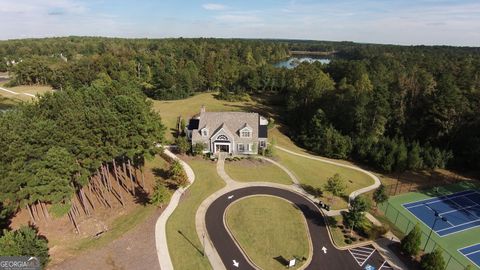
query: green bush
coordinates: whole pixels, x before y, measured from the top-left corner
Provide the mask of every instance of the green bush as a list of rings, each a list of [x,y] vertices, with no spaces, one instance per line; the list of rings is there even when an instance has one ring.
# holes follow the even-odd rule
[[[343,241],[347,244],[352,244],[352,240],[349,238],[347,238]]]

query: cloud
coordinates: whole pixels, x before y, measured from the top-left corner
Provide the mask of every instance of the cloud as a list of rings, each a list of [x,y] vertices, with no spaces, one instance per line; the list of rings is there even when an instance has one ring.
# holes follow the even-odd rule
[[[207,3],[202,5],[202,7],[206,10],[217,11],[226,10],[227,8],[227,6],[221,4],[211,3]]]

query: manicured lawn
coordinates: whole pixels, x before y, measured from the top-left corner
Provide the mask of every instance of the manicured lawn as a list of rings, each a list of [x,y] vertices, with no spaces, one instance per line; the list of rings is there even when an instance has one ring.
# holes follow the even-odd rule
[[[237,161],[226,161],[225,166],[226,173],[234,179],[238,181],[247,182],[271,182],[288,185],[292,183],[291,179],[285,172],[275,165],[267,161],[259,159],[245,159]]]
[[[306,226],[303,214],[289,202],[275,197],[260,196],[247,198],[235,203],[228,208],[226,215],[227,224],[232,233],[247,254],[252,260],[256,264],[262,269],[268,270],[273,269],[282,269],[286,267],[274,258],[282,257],[287,260],[294,257],[307,258],[309,253],[309,246]],[[299,263],[297,267],[303,264]]]
[[[337,173],[343,178],[347,187],[345,193],[347,195],[356,190],[373,184],[373,180],[367,175],[361,172],[327,163],[322,162],[317,160],[313,160],[297,156],[291,154],[277,149],[276,152],[279,162],[292,171],[297,177],[301,183],[315,187],[323,188],[328,178]],[[333,209],[341,209],[346,207],[347,203],[344,199],[336,198],[333,205],[332,204]],[[325,191],[323,196],[330,197],[330,195]]]
[[[415,224],[419,224],[423,233],[421,249],[423,248],[430,232],[430,228],[428,227],[402,206],[402,204],[454,193],[464,190],[471,189],[480,189],[480,185],[472,181],[465,181],[458,184],[440,187],[437,192],[432,189],[420,192],[411,192],[389,198],[390,205],[387,209],[385,203],[379,207],[390,221],[402,232],[405,234],[411,230]],[[460,264],[466,265],[471,263],[461,254],[456,250],[478,243],[480,232],[480,227],[476,227],[441,237],[439,237],[436,233],[432,233],[431,238],[427,246],[427,251],[430,251],[434,246],[434,242],[453,256],[447,268],[452,270],[457,269],[465,269]],[[450,257],[446,252],[442,252],[447,262]]]
[[[198,158],[198,159],[187,160],[188,164],[192,167],[195,173],[196,177],[194,184],[188,189],[179,205],[167,222],[167,233],[168,247],[174,268],[179,270],[183,269],[187,270],[196,269],[212,269],[207,258],[202,256],[203,249],[196,232],[195,225],[195,215],[199,205],[210,195],[221,188],[225,185],[216,172],[215,163]]]
[[[172,129],[175,129],[178,116],[182,116],[187,122],[190,117],[200,112],[201,105],[205,105],[207,111],[251,111],[249,108],[256,104],[255,102],[230,102],[222,100],[219,100],[214,97],[214,93],[201,93],[183,100],[165,101],[153,101],[155,110],[159,113],[162,118],[163,123],[166,125],[167,129],[166,140],[173,140]]]

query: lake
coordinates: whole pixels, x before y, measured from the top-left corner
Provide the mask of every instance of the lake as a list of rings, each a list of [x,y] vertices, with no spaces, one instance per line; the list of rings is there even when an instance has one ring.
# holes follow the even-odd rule
[[[274,67],[291,69],[297,67],[300,63],[305,62],[310,63],[319,62],[323,64],[329,64],[331,60],[332,59],[323,58],[303,57],[292,57],[288,59],[274,64]]]

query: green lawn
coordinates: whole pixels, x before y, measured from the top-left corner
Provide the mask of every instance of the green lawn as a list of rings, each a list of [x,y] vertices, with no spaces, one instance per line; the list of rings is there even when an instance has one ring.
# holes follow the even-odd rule
[[[375,182],[369,176],[361,172],[355,170],[326,163],[317,160],[313,160],[297,156],[291,154],[277,149],[275,155],[279,158],[278,162],[282,164],[292,171],[297,177],[301,183],[315,187],[319,187],[323,189],[324,184],[326,183],[327,179],[337,173],[343,178],[347,187],[345,193],[347,195],[356,190],[373,184]],[[335,209],[341,209],[347,206],[345,199],[336,198],[332,206]],[[325,192],[324,195],[327,198],[331,196]]]
[[[302,213],[292,204],[282,199],[273,197],[263,196],[247,198],[237,202],[228,208],[226,215],[227,224],[232,233],[247,254],[252,260],[256,264],[262,269],[266,270],[286,268],[276,258],[281,257],[288,260],[294,257],[307,258],[309,253],[309,248],[306,224]],[[299,263],[297,267],[303,264]]]
[[[288,185],[292,183],[290,177],[281,169],[277,166],[267,161],[259,159],[245,159],[237,161],[225,161],[225,169],[228,175],[234,179],[238,181],[247,182],[271,182]]]
[[[0,91],[0,96],[9,99],[16,101],[30,101],[34,99],[31,95],[44,94],[53,90],[52,87],[48,86],[34,85],[30,86],[26,85],[11,87],[4,87],[5,82],[2,82],[0,86],[12,91],[13,91],[19,94],[14,94],[1,90]]]
[[[214,97],[214,93],[201,93],[186,99],[170,101],[153,101],[154,108],[160,115],[164,124],[166,125],[167,129],[166,140],[173,140],[172,131],[176,126],[178,116],[182,116],[187,122],[190,117],[200,112],[201,105],[205,105],[207,111],[251,111],[251,109],[256,103],[252,101],[250,102],[230,102],[222,100],[219,100]]]
[[[387,210],[387,204],[381,205],[380,209],[385,213],[387,218],[403,233],[407,233],[412,229],[414,225],[418,223],[423,232],[422,243],[421,247],[424,247],[427,237],[430,232],[429,228],[402,206],[402,204],[453,193],[468,189],[480,189],[480,186],[470,181],[466,181],[458,184],[448,186],[440,187],[437,193],[431,190],[420,192],[413,192],[391,197],[389,201],[390,204]],[[446,236],[440,237],[434,233],[430,236],[433,241],[429,242],[427,246],[427,252],[431,250],[434,246],[434,242],[438,243],[442,248],[447,250],[453,257],[450,261],[447,269],[451,270],[458,269],[464,269],[461,264],[466,265],[470,263],[466,258],[456,250],[478,243],[480,232],[480,227],[478,227],[460,232],[454,233]],[[444,253],[445,258],[448,262],[450,256]]]
[[[177,208],[167,222],[167,236],[169,252],[175,269],[181,270],[182,269],[188,270],[195,269],[212,269],[207,258],[202,256],[203,249],[196,232],[195,225],[195,215],[199,205],[210,195],[221,188],[225,185],[222,179],[217,175],[216,170],[215,163],[200,159],[186,160],[194,170],[196,177],[195,182],[187,191]]]

